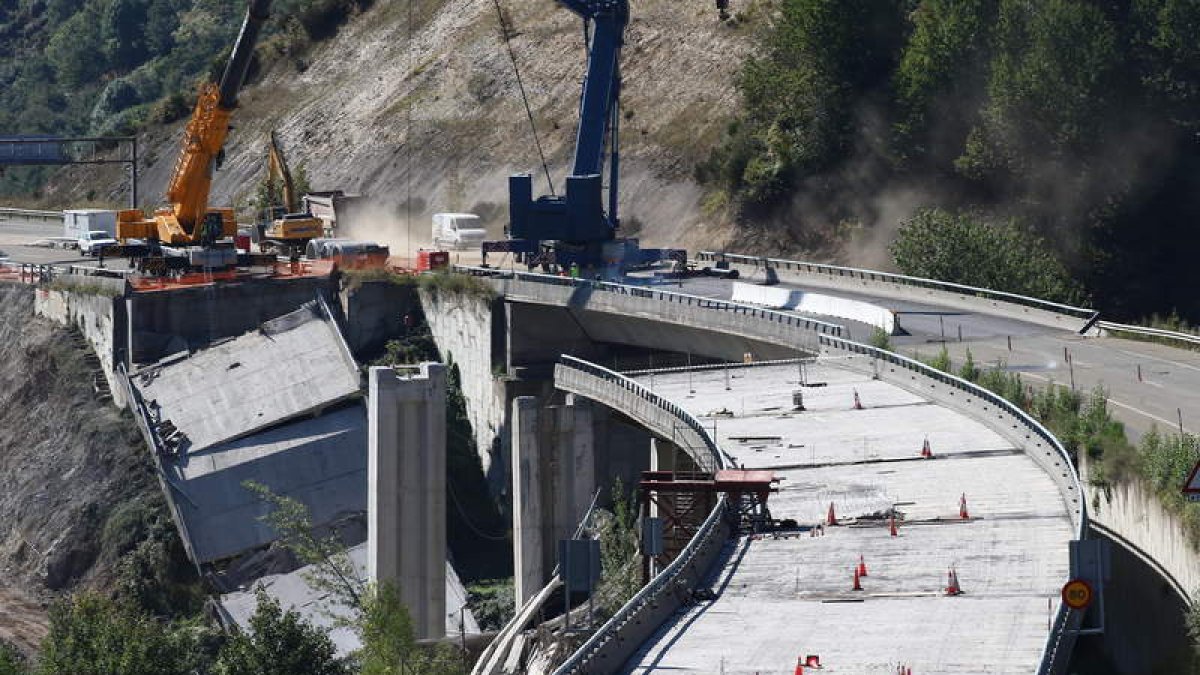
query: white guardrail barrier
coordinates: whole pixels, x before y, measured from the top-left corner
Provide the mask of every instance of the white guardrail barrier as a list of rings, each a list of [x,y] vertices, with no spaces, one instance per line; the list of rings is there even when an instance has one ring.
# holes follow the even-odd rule
[[[63,218],[63,211],[58,211],[18,209],[14,208],[0,207],[0,222],[8,220],[27,220],[56,221],[61,222]]]
[[[701,251],[694,256],[697,261],[731,265],[745,276],[772,269],[780,276],[819,286],[870,293],[876,292],[914,301],[931,300],[967,309],[978,309],[981,303],[994,309],[1004,309],[1041,324],[1085,333],[1099,318],[1099,313],[1092,309],[1051,302],[1027,296],[935,280],[877,271],[832,265],[708,251]]]

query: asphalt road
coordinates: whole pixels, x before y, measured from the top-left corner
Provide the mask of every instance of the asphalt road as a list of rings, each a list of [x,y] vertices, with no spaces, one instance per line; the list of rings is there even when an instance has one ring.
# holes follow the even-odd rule
[[[909,335],[892,337],[892,347],[904,355],[929,357],[935,355],[944,343],[956,366],[964,360],[968,348],[977,362],[1018,372],[1029,384],[1042,385],[1053,382],[1088,391],[1099,385],[1107,391],[1112,415],[1125,424],[1131,440],[1136,440],[1153,427],[1163,430],[1181,428],[1190,433],[1200,433],[1200,353],[1153,343],[1104,337],[1085,337],[1069,331],[1055,330],[1000,314],[967,312],[926,303],[916,303],[877,296],[781,283],[785,287],[873,303],[896,311],[898,323]],[[687,279],[679,289],[683,292],[728,299],[732,291],[732,282],[710,278]],[[852,337],[870,335],[867,325],[850,323]],[[829,317],[815,317],[836,323],[845,323]]]
[[[4,219],[0,221],[0,251],[7,261],[25,263],[93,266],[99,264],[95,258],[80,256],[78,250],[31,245],[35,242],[63,236],[63,225],[57,222],[23,221]],[[120,261],[119,266],[125,265]],[[112,257],[105,260],[111,261]]]

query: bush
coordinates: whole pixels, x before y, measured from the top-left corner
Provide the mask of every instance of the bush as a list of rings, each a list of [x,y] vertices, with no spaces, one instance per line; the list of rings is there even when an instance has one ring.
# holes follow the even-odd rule
[[[242,675],[252,673],[256,675],[347,675],[349,670],[336,656],[336,647],[326,633],[308,623],[293,610],[283,611],[279,603],[260,589],[256,593],[257,608],[250,620],[250,632],[233,634],[222,650],[213,672],[217,675]]]
[[[897,267],[905,274],[1019,294],[1062,303],[1080,303],[1083,299],[1082,291],[1062,263],[1055,258],[1046,242],[1035,233],[1014,221],[987,223],[976,213],[955,213],[928,207],[920,211],[901,226],[889,250]]]

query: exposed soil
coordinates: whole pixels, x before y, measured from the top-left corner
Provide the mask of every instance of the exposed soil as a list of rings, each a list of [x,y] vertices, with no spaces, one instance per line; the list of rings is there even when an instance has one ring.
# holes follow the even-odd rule
[[[0,393],[0,547],[0,638],[9,639],[23,649],[33,648],[45,628],[44,604],[61,594],[82,587],[109,590],[112,585],[117,561],[132,533],[104,532],[109,513],[133,500],[153,501],[159,488],[151,472],[149,461],[130,415],[97,398],[91,386],[92,373],[85,342],[73,332],[33,315],[33,288],[12,284],[0,284]]]
[[[495,237],[506,220],[507,176],[514,172],[533,172],[539,193],[547,189],[492,1],[407,0],[377,3],[343,27],[336,36],[299,57],[282,57],[243,93],[226,146],[226,162],[214,181],[212,204],[246,204],[264,173],[268,130],[276,129],[292,169],[304,164],[314,189],[340,189],[371,195],[381,203],[377,219],[356,236],[391,243],[394,253],[406,252],[410,242],[403,203],[411,207],[413,246],[426,242],[431,212],[471,210],[483,215]],[[735,7],[744,21],[721,23],[712,0],[638,0],[633,6],[621,65],[624,79],[621,125],[622,174],[621,201],[627,236],[637,234],[652,244],[706,247],[726,244],[733,230],[704,216],[692,170],[717,142],[736,108],[735,77],[772,5],[771,0],[739,0]],[[559,191],[573,152],[580,87],[587,66],[579,18],[552,0],[500,0],[536,124]],[[150,129],[142,138],[141,192],[148,201],[161,198],[176,156],[182,124]],[[113,205],[124,204],[127,180],[118,172],[87,167],[62,172],[48,195],[58,203],[80,203],[89,188],[111,199]],[[411,3],[414,18],[409,41],[408,11]]]

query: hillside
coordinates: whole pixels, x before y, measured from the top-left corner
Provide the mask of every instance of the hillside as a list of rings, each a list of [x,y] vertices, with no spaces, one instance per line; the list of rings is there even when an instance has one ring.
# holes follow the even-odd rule
[[[156,566],[170,559],[174,535],[140,437],[128,414],[98,400],[91,387],[86,345],[69,330],[33,316],[33,289],[4,283],[0,287],[0,360],[7,365],[0,373],[0,484],[0,561],[0,637],[30,650],[44,631],[44,603],[63,592],[81,588],[134,590],[124,585],[146,572],[134,566],[141,561]],[[164,566],[136,581],[145,590],[170,571]],[[142,545],[154,532],[162,536],[160,552]]]
[[[497,236],[503,224],[507,174],[541,169],[492,2],[414,1],[411,46],[408,37],[409,3],[378,3],[346,23],[333,38],[312,46],[301,56],[276,60],[244,92],[226,148],[226,162],[215,181],[213,202],[245,205],[265,171],[265,144],[269,129],[277,129],[290,165],[306,167],[313,189],[339,189],[371,195],[379,205],[378,229],[357,234],[389,241],[402,252],[409,243],[402,216],[411,205],[414,246],[426,236],[430,213],[446,210],[480,211]],[[753,20],[734,25],[720,23],[712,3],[648,0],[635,6],[624,53],[622,205],[630,233],[639,229],[648,242],[711,246],[728,239],[726,231],[706,227],[699,207],[701,192],[691,174],[716,143],[738,104],[733,78],[752,45]],[[509,0],[503,3],[514,51],[555,180],[560,188],[573,148],[579,86],[586,66],[579,19],[550,0]],[[143,135],[142,193],[149,199],[162,194],[176,153],[181,126],[151,126]],[[54,203],[82,202],[98,171],[79,169],[61,173],[46,192]],[[120,204],[126,183],[114,172],[99,195]],[[762,0],[744,3],[747,14],[755,14]]]

